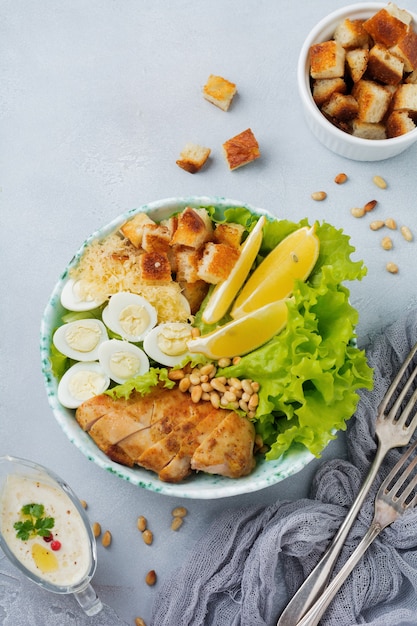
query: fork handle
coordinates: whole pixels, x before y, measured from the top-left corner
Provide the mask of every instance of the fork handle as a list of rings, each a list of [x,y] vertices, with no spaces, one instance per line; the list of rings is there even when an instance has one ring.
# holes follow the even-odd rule
[[[375,456],[366,478],[359,492],[346,517],[330,545],[319,562],[287,605],[277,622],[277,626],[295,626],[316,600],[326,586],[332,572],[335,563],[355,519],[372,484],[384,458],[389,448],[387,448],[379,442]]]
[[[327,608],[346,579],[360,560],[367,549],[381,531],[382,527],[378,523],[373,523],[355,550],[319,598],[297,624],[297,626],[316,626],[325,612]]]

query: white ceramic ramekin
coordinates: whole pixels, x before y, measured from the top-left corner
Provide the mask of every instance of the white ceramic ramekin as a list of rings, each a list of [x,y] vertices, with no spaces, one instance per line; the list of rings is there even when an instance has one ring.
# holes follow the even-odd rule
[[[312,132],[323,145],[335,153],[350,159],[360,161],[378,161],[393,157],[401,153],[417,141],[417,129],[398,137],[381,140],[374,140],[355,137],[339,129],[328,121],[320,111],[313,99],[310,83],[309,70],[309,50],[312,45],[331,39],[338,24],[347,18],[352,19],[368,19],[387,4],[370,2],[350,5],[333,12],[319,22],[309,33],[301,49],[298,64],[298,88],[307,124]],[[412,16],[415,28],[417,24],[417,15],[407,9]]]

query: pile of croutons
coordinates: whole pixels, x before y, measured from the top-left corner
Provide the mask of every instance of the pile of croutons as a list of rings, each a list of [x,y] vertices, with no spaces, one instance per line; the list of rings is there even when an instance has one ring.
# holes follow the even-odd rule
[[[417,34],[414,29],[411,15],[405,10],[399,8],[392,2],[366,20],[354,20],[346,19],[338,25],[331,40],[310,46],[310,73],[313,99],[323,114],[338,128],[355,136],[367,139],[385,139],[399,136],[415,129],[417,122]]]

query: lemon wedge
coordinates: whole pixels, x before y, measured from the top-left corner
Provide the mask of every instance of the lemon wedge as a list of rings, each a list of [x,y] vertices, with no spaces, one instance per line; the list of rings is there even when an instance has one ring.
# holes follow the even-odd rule
[[[189,352],[203,354],[210,359],[217,360],[224,357],[232,357],[244,355],[256,349],[268,341],[285,327],[288,317],[287,300],[280,300],[268,304],[261,308],[235,320],[230,321],[212,332],[188,341],[187,345]]]
[[[318,258],[320,243],[314,227],[303,227],[295,231],[282,240],[266,257],[249,278],[237,298],[231,311],[232,318],[237,319],[274,301],[286,298],[292,294],[295,280],[306,280],[311,272]]]
[[[266,220],[265,216],[261,216],[255,226],[246,239],[240,248],[240,254],[227,279],[217,284],[213,290],[203,313],[202,318],[205,323],[210,324],[218,322],[226,313],[239,290],[247,277],[260,248],[262,241],[262,230]]]

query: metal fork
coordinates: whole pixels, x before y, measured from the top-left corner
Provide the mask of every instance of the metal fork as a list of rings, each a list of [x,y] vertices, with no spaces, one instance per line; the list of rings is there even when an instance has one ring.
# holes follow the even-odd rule
[[[278,621],[276,626],[295,626],[326,587],[336,561],[348,534],[381,465],[386,455],[390,449],[404,446],[408,444],[417,426],[417,413],[410,419],[410,415],[417,402],[417,388],[403,407],[410,392],[411,386],[417,375],[417,365],[409,374],[408,370],[417,352],[417,342],[411,350],[388,389],[378,409],[375,430],[377,441],[377,450],[372,464],[361,488],[345,519],[334,538],[321,559],[285,608]]]
[[[381,531],[396,520],[407,510],[417,505],[417,473],[409,480],[410,475],[417,465],[417,456],[415,456],[407,466],[408,460],[417,447],[417,439],[402,456],[382,484],[375,499],[375,509],[372,524],[355,550],[341,569],[330,583],[321,596],[303,618],[298,622],[297,626],[316,626],[336,594],[365,552]]]

